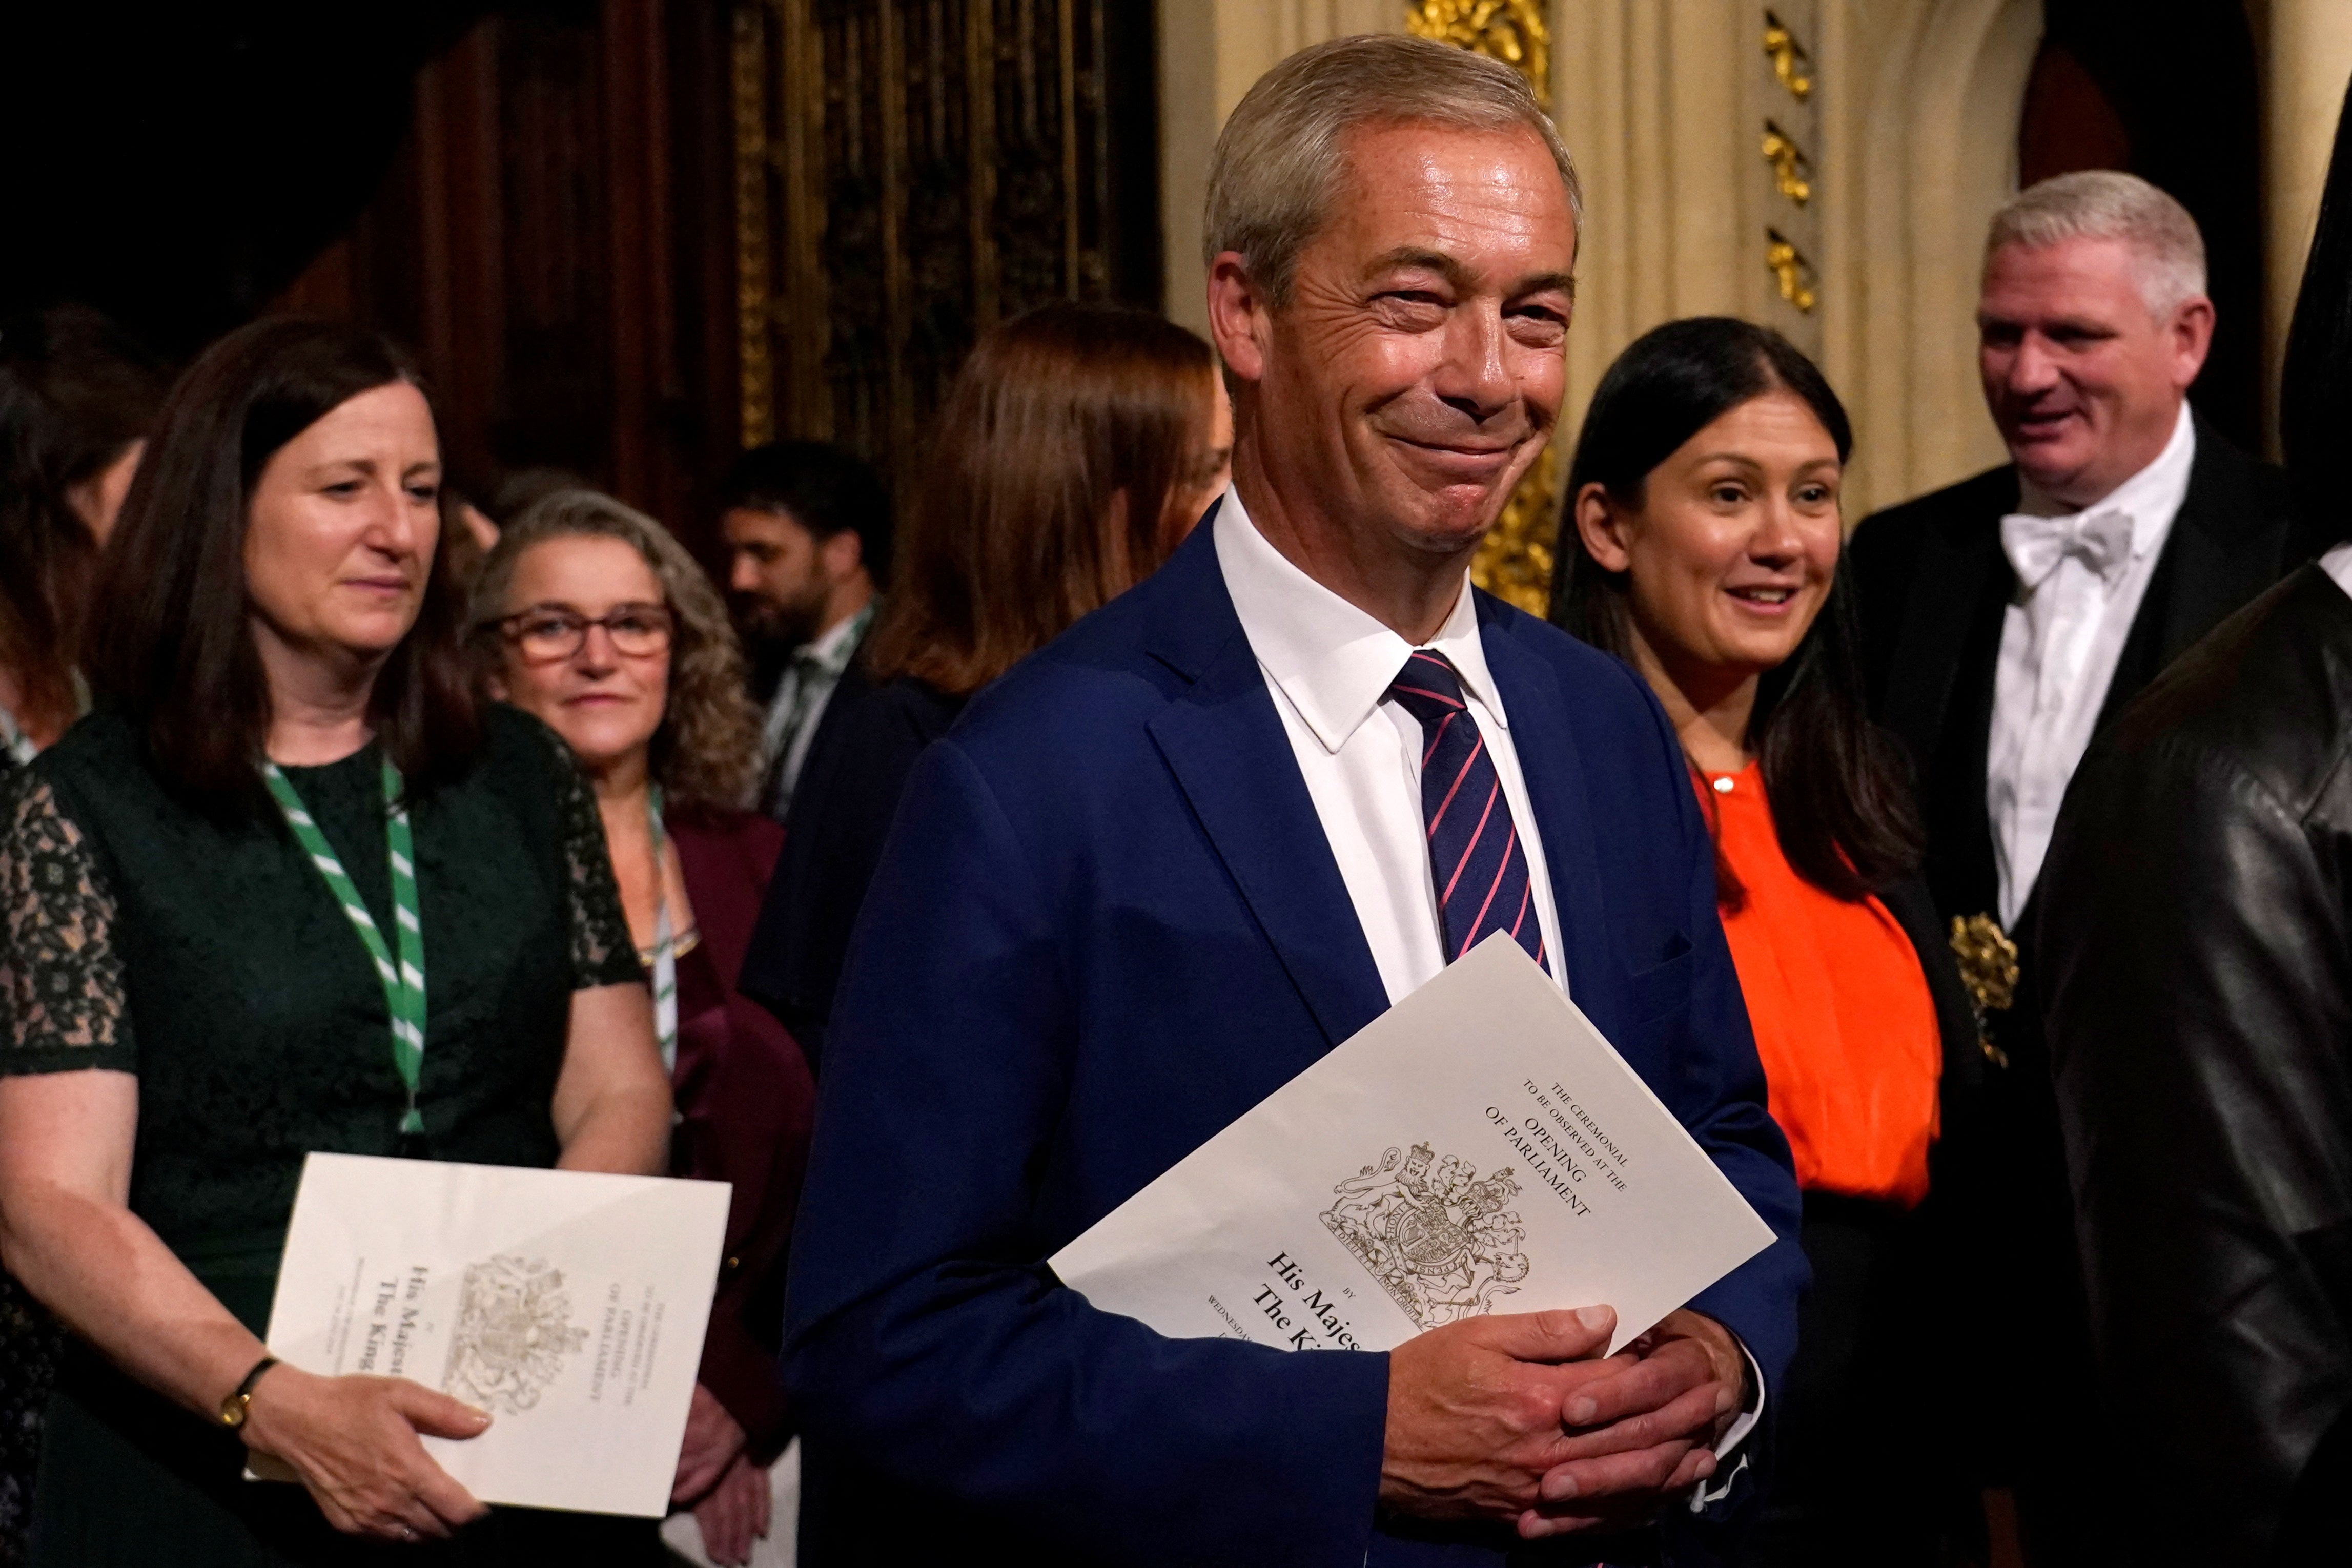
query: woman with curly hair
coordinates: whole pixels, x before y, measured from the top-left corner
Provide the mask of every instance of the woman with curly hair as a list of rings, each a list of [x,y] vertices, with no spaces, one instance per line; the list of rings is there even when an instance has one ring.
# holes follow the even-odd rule
[[[733,1184],[725,1269],[714,1307],[673,1495],[692,1511],[708,1559],[723,1565],[749,1563],[771,1522],[771,1468],[792,1436],[793,1422],[773,1367],[782,1297],[776,1287],[801,1177],[814,1096],[810,1070],[790,1034],[733,988],[783,837],[780,827],[743,808],[756,782],[759,719],[746,695],[741,657],[719,596],[686,549],[658,523],[599,493],[572,489],[542,497],[508,526],[482,565],[472,600],[489,693],[539,716],[569,744],[596,796],[628,923],[653,982],[660,1040],[679,1114],[671,1156],[674,1174]]]

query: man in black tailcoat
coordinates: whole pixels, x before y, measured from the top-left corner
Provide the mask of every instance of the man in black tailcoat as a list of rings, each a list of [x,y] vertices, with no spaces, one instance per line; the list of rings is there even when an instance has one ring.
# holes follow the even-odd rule
[[[2186,406],[2213,330],[2200,235],[2179,204],[2135,176],[2095,171],[2046,180],[2014,197],[1992,220],[1979,310],[1983,389],[2012,463],[1866,519],[1853,541],[1873,711],[1912,751],[1927,835],[1926,875],[1980,1004],[1989,1077],[1980,1123],[1947,1130],[1940,1193],[1979,1266],[1961,1270],[1984,1294],[1963,1310],[1986,1338],[1982,1413],[1972,1437],[1992,1482],[2014,1485],[2028,1558],[2039,1568],[2116,1561],[2099,1465],[2117,1442],[2100,1428],[2063,1164],[2031,956],[2038,874],[2071,777],[2094,737],[2176,656],[2292,567],[2284,476],[2235,448]]]

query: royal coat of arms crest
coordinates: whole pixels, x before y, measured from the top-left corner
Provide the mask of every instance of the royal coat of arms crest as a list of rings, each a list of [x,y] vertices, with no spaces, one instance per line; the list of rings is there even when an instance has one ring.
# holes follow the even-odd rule
[[[565,1360],[584,1346],[589,1331],[570,1322],[571,1308],[562,1272],[543,1261],[499,1255],[466,1269],[444,1390],[484,1408],[513,1415],[531,1408],[562,1369]]]
[[[1473,1166],[1453,1155],[1437,1160],[1430,1145],[1419,1144],[1402,1158],[1399,1147],[1388,1147],[1380,1162],[1334,1186],[1335,1203],[1319,1216],[1322,1221],[1422,1330],[1492,1312],[1495,1298],[1515,1292],[1528,1270],[1528,1260],[1517,1246],[1525,1237],[1523,1223],[1507,1206],[1521,1191],[1511,1167],[1500,1167],[1482,1180]]]

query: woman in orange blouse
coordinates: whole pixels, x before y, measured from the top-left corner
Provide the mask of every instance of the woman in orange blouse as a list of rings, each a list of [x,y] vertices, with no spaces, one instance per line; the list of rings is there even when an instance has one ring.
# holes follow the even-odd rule
[[[1743,1563],[1894,1568],[1940,1562],[1948,1543],[1975,1555],[1944,1422],[1966,1392],[1936,1386],[1951,1335],[1939,1327],[1930,1197],[1939,1130],[1975,1063],[1975,1023],[1916,872],[1920,832],[1898,751],[1865,718],[1847,593],[1840,588],[1840,482],[1852,441],[1844,410],[1814,365],[1774,331],[1727,318],[1671,322],[1632,344],[1596,389],[1573,461],[1556,621],[1634,665],[1677,729],[1717,841],[1718,904],[1768,1080],[1770,1110],[1789,1138],[1805,1202],[1802,1239],[1816,1272],[1786,1386],[1769,1392],[1778,1427],[1766,1502],[1734,1560]]]

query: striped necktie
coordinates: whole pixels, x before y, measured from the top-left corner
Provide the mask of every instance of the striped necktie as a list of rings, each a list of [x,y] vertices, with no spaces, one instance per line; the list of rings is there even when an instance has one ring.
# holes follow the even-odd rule
[[[1493,931],[1504,930],[1549,971],[1541,929],[1534,906],[1528,862],[1486,741],[1467,706],[1458,675],[1443,654],[1416,649],[1386,694],[1421,723],[1425,747],[1421,768],[1423,815],[1440,913],[1444,952],[1450,963]]]
[[[793,656],[786,677],[793,685],[788,702],[782,704],[781,716],[770,719],[774,747],[761,789],[761,809],[780,823],[786,815],[797,779],[790,767],[793,750],[814,705],[818,682],[838,673],[830,669],[824,658],[804,646]]]

